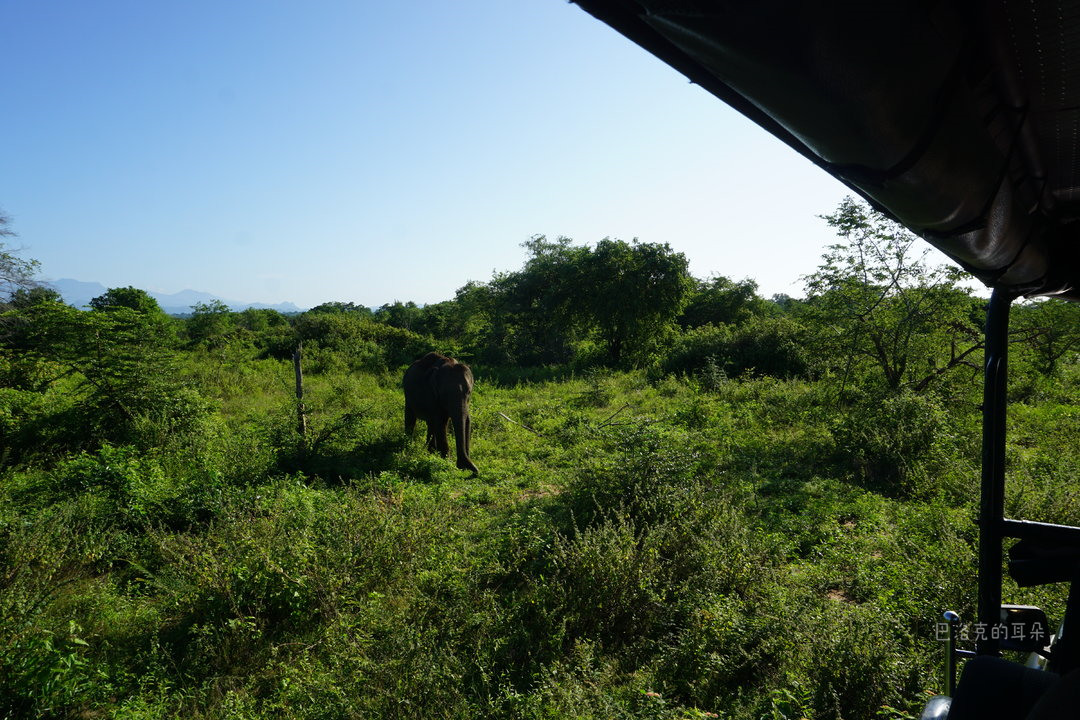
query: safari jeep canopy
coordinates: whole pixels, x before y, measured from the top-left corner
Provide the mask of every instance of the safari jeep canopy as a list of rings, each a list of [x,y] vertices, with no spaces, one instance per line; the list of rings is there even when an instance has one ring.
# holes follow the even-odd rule
[[[575,0],[577,4],[732,106],[953,258],[988,285],[1018,295],[1054,295],[1080,301],[1080,4],[1057,0],[976,2],[875,0],[856,2],[801,2],[794,0]]]

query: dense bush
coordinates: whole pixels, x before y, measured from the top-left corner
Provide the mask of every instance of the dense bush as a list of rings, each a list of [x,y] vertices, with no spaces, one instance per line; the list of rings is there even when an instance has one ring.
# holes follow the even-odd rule
[[[104,297],[98,310],[83,312],[52,299],[8,312],[4,319],[8,327],[4,368],[12,385],[0,400],[0,413],[7,430],[0,440],[4,453],[14,458],[95,447],[102,442],[135,443],[145,446],[158,444],[170,436],[194,433],[210,409],[195,390],[184,385],[176,366],[175,335],[171,321],[153,305],[136,309],[120,303],[121,299],[136,305],[142,296],[128,294]]]
[[[377,323],[356,313],[306,313],[297,318],[295,325],[295,339],[291,345],[278,346],[274,354],[279,357],[290,357],[297,341],[302,343],[309,362],[308,368],[315,373],[343,369],[362,370],[373,372],[407,365],[433,348],[435,341],[405,329]]]
[[[792,319],[784,317],[754,317],[743,324],[736,326],[718,325],[706,325],[688,330],[678,337],[664,356],[662,364],[665,371],[699,376],[715,367],[727,376],[752,375],[786,378],[806,377],[809,371],[809,354],[805,347],[806,330]]]
[[[663,369],[668,372],[690,375],[701,372],[711,363],[723,369],[725,362],[725,355],[731,341],[732,331],[727,325],[713,325],[709,324],[691,329],[679,335],[663,359]]]
[[[833,428],[840,459],[866,487],[898,497],[913,497],[934,492],[933,484],[938,468],[935,460],[940,458],[941,433],[944,426],[944,412],[932,397],[917,395],[911,392],[879,398],[871,398],[849,409]]]

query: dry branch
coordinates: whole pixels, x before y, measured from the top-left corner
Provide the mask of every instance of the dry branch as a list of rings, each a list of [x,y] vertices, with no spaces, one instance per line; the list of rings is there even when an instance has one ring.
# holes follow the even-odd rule
[[[535,430],[519,422],[512,419],[503,413],[501,412],[497,412],[498,415],[504,419],[525,429],[537,435],[542,437],[542,434]]]
[[[629,403],[624,405],[618,409],[613,413],[607,417],[604,421],[597,426],[597,430],[610,424],[613,419],[623,411],[630,407]]]

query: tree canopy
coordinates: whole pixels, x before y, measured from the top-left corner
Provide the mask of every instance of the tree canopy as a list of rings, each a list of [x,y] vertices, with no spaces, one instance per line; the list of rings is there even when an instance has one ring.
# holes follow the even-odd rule
[[[876,368],[887,387],[896,389],[904,385],[921,390],[952,369],[963,366],[978,368],[976,353],[981,349],[981,304],[959,285],[962,273],[958,268],[930,265],[927,260],[928,253],[917,237],[894,221],[849,197],[831,214],[822,217],[843,241],[829,246],[818,269],[806,278],[809,320],[828,330],[818,334],[819,354],[839,360],[845,378],[861,364]]]
[[[734,281],[722,275],[713,277],[708,280],[696,280],[686,305],[678,319],[679,325],[685,328],[700,327],[709,324],[734,324],[744,322],[752,317],[770,314],[775,308],[758,295],[758,286],[755,281],[748,279]]]
[[[105,293],[90,300],[89,304],[92,309],[100,311],[108,311],[123,307],[144,315],[152,316],[163,314],[157,301],[145,291],[131,286],[108,289]]]
[[[483,317],[478,339],[488,357],[527,363],[568,362],[586,343],[596,343],[609,364],[639,363],[649,356],[666,333],[671,330],[693,286],[686,257],[666,244],[629,242],[605,237],[592,248],[575,244],[566,236],[552,240],[538,234],[524,244],[530,255],[519,271],[499,273],[487,284],[473,283],[459,290],[456,302],[466,315]]]

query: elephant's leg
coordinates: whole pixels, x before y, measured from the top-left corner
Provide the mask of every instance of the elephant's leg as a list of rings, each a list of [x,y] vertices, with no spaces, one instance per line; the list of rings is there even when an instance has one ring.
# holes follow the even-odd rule
[[[440,455],[445,458],[449,456],[449,448],[447,432],[447,428],[449,421],[449,417],[443,417],[437,424],[435,441],[436,439],[437,449]]]
[[[471,419],[467,411],[454,417],[454,424],[456,447],[456,464],[459,469],[469,470],[478,474],[478,469],[472,461],[469,456],[471,441]]]
[[[434,452],[438,451],[437,441],[438,433],[438,421],[434,420],[426,420],[427,429],[426,444],[429,451]]]
[[[471,455],[471,416],[465,415],[465,422],[464,445],[465,454],[467,457]]]
[[[404,416],[405,424],[405,430],[407,434],[411,436],[414,433],[417,420],[417,416],[410,406],[406,403]]]

